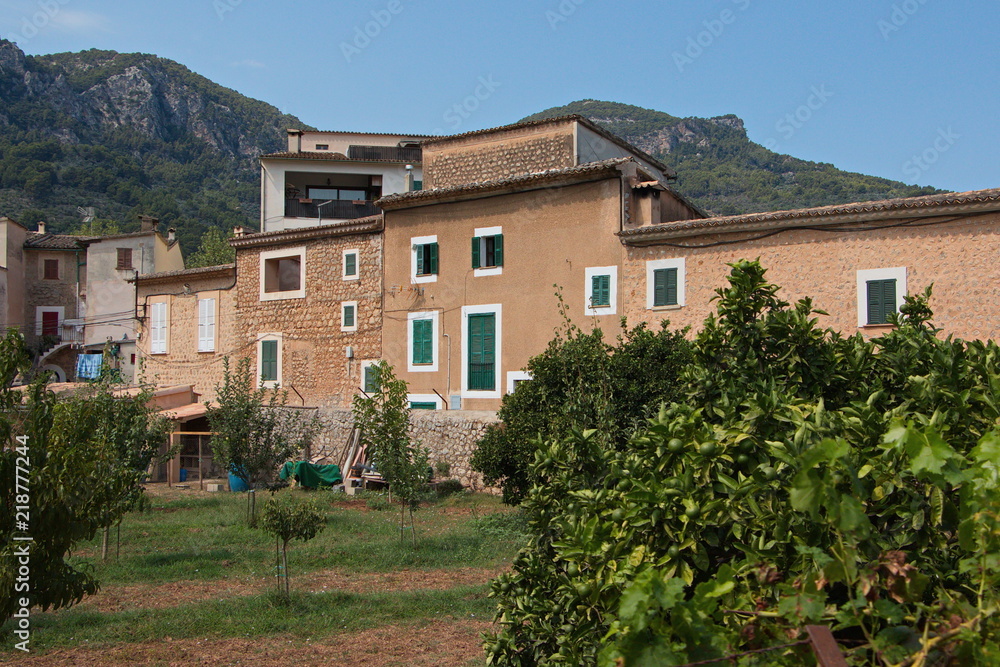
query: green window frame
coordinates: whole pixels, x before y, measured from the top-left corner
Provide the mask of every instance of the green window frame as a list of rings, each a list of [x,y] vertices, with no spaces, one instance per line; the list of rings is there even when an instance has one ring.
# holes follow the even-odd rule
[[[433,364],[433,319],[417,319],[412,321],[412,363],[415,365],[428,364]]]
[[[473,237],[471,246],[472,264],[472,269],[502,267],[504,262],[503,239],[503,234],[490,235],[492,236]]]
[[[434,243],[420,244],[415,246],[416,258],[416,276],[434,275],[438,274],[439,263],[438,260],[438,243]]]
[[[610,297],[611,291],[611,276],[607,274],[601,274],[599,275],[593,275],[591,279],[591,308],[606,307],[610,307],[611,303]]]
[[[896,312],[896,279],[867,280],[867,324],[872,325],[889,323],[889,315]]]
[[[357,264],[358,260],[358,256],[356,252],[347,252],[344,257],[344,278],[353,278],[358,276],[358,269]]]
[[[438,405],[434,402],[412,401],[410,403],[410,410],[436,410]]]
[[[653,275],[654,288],[653,307],[678,305],[678,269],[674,267],[654,270]]]
[[[261,343],[261,382],[277,382],[278,378],[278,340],[263,340]]]
[[[496,389],[496,340],[495,329],[496,317],[495,313],[468,315],[468,334],[469,346],[468,369],[468,390],[492,391]]]

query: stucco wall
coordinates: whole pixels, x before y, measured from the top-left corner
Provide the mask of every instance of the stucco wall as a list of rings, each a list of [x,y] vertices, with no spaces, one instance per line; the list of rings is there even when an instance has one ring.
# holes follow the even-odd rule
[[[789,231],[764,239],[700,249],[681,250],[667,247],[628,247],[624,275],[626,312],[631,320],[657,321],[663,317],[669,318],[673,326],[699,328],[707,315],[715,310],[714,290],[725,285],[730,269],[726,264],[742,259],[760,258],[770,281],[783,287],[778,296],[790,302],[809,295],[816,307],[831,314],[818,317],[820,326],[830,326],[847,335],[861,331],[866,335],[879,335],[885,327],[858,327],[857,270],[906,267],[908,293],[917,293],[933,282],[935,291],[931,303],[937,324],[948,334],[967,339],[1000,338],[1000,267],[995,260],[1000,252],[1000,213],[949,221],[920,220],[920,226],[903,226],[860,232]],[[686,305],[679,309],[652,311],[646,308],[646,260],[685,257],[686,273]],[[692,245],[739,239],[738,235],[712,235],[674,241]]]
[[[385,301],[383,356],[410,385],[410,393],[429,395],[436,391],[444,397],[462,392],[464,306],[501,304],[500,361],[497,374],[499,394],[507,392],[507,373],[522,370],[530,357],[542,352],[562,322],[554,285],[560,286],[572,321],[587,330],[596,322],[611,336],[618,328],[621,306],[612,314],[596,317],[586,314],[586,268],[616,266],[622,262],[622,247],[616,235],[620,224],[620,180],[613,178],[598,182],[477,200],[386,212]],[[437,371],[408,372],[408,312],[438,312],[439,332],[435,339]],[[471,266],[471,241],[477,228],[501,227],[504,238],[504,264],[501,275],[477,276]],[[439,248],[439,273],[435,282],[413,284],[411,274],[412,238],[436,235]],[[500,397],[462,399],[462,410],[495,410],[499,406]],[[451,343],[451,373],[448,377],[448,339]]]
[[[280,334],[282,386],[289,390],[289,402],[322,407],[347,407],[361,384],[362,360],[379,360],[381,347],[381,237],[376,234],[332,236],[302,241],[291,241],[237,249],[237,276],[236,313],[238,332],[234,345],[237,355],[245,355],[256,360],[258,352],[257,342],[262,334]],[[260,295],[260,253],[279,249],[292,250],[305,246],[305,297],[262,301]],[[342,259],[344,250],[359,250],[359,280],[345,280],[342,276]],[[341,331],[341,306],[346,301],[357,301],[357,331]],[[353,349],[354,359],[347,358],[345,350],[349,346]]]

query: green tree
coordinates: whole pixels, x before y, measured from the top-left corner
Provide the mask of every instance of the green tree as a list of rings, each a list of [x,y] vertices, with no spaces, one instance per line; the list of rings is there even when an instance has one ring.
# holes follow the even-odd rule
[[[289,596],[289,575],[287,553],[289,544],[294,538],[304,542],[312,539],[325,528],[325,515],[314,503],[297,503],[281,501],[277,498],[272,498],[265,503],[262,512],[261,529],[276,537],[276,565],[278,569],[279,584],[282,588],[285,597]],[[277,552],[280,544],[280,557]],[[283,586],[280,584],[283,577]]]
[[[247,517],[251,527],[256,523],[255,500],[255,488],[264,481],[272,478],[280,466],[304,448],[321,428],[321,422],[315,417],[305,419],[286,409],[287,395],[281,390],[263,388],[254,376],[249,358],[240,358],[233,370],[227,356],[224,360],[223,382],[217,386],[217,407],[208,402],[207,417],[213,434],[212,441],[213,453],[223,467],[246,483],[248,487]]]
[[[383,360],[371,367],[378,389],[374,394],[367,396],[356,396],[352,405],[356,427],[360,428],[362,442],[366,445],[377,470],[389,484],[390,492],[395,494],[401,505],[400,536],[402,540],[406,512],[409,512],[411,533],[414,547],[417,543],[412,515],[427,487],[429,466],[429,453],[427,449],[412,441],[409,434],[409,411],[406,382],[395,377],[392,367]]]
[[[93,236],[103,236],[114,235],[122,233],[121,225],[115,220],[99,218],[95,218],[86,223],[81,223],[70,232],[72,235]]]
[[[229,243],[229,239],[233,237],[232,232],[226,233],[218,228],[214,227],[207,230],[202,236],[197,250],[189,258],[187,262],[188,268],[206,267],[232,263],[235,261],[235,250]]]

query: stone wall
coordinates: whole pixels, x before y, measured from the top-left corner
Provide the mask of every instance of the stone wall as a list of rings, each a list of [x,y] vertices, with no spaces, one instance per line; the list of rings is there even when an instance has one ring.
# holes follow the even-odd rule
[[[429,189],[496,180],[525,174],[572,167],[575,160],[572,134],[556,134],[558,135],[529,137],[489,143],[481,147],[450,150],[424,150],[423,177],[423,188]]]
[[[40,324],[36,316],[36,307],[64,307],[63,319],[71,319],[79,317],[77,310],[76,281],[77,277],[77,260],[82,256],[75,252],[37,250],[29,249],[24,252],[25,313],[23,321],[26,325],[22,330],[25,334],[26,343],[30,347],[37,344],[40,337],[36,333]],[[53,259],[59,262],[59,279],[44,279],[44,263],[46,259]]]

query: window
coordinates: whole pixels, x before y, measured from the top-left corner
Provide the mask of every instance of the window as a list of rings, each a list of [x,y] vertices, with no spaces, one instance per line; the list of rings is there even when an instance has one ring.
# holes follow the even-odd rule
[[[168,307],[166,302],[161,301],[150,304],[150,354],[165,354],[167,351],[167,329]]]
[[[64,320],[64,316],[65,308],[61,306],[36,306],[35,323],[35,334],[41,336],[46,336],[57,337],[61,336],[61,331]]]
[[[133,268],[132,263],[132,248],[117,248],[117,262],[116,269],[121,270],[129,270]]]
[[[376,361],[363,362],[362,369],[362,387],[364,392],[368,394],[373,394],[379,392],[378,369],[375,367]]]
[[[413,190],[416,191],[420,191],[423,189],[422,184],[422,180],[414,180],[414,185]]]
[[[437,236],[411,237],[411,283],[421,283],[436,282],[438,271],[438,247]]]
[[[278,386],[282,383],[282,335],[278,333],[270,333],[258,335],[258,350],[257,369],[260,380],[261,386],[272,388]]]
[[[347,201],[363,201],[368,199],[368,190],[355,187],[346,187],[342,188],[336,187],[323,186],[321,187],[307,187],[308,198],[317,202],[338,200]]]
[[[305,247],[274,250],[260,253],[260,297],[261,301],[305,297]]]
[[[198,352],[215,352],[215,346],[216,299],[212,298],[198,299],[198,315],[199,319],[198,328]]]
[[[343,251],[342,268],[342,275],[343,279],[348,280],[358,279],[359,275],[358,263],[359,251],[355,249]]]
[[[438,405],[434,402],[428,402],[410,401],[410,409],[419,410],[436,410]]]
[[[439,335],[437,311],[427,311],[425,312],[411,312],[407,314],[408,326],[408,372],[432,372],[438,370],[437,340]]]
[[[502,341],[502,304],[462,306],[462,347],[461,380],[462,398],[475,399],[483,398],[498,399],[502,397],[501,375],[503,346]]]
[[[316,143],[315,150],[320,151],[325,151],[329,150],[329,145],[327,144],[317,144]]]
[[[351,302],[343,302],[341,308],[341,331],[357,331],[358,326],[357,323],[357,304],[356,300]]]
[[[616,266],[606,267],[588,267],[585,271],[585,311],[587,316],[604,315],[612,315],[616,313],[617,305],[616,283],[618,270]]]
[[[893,268],[862,270],[857,271],[858,327],[888,324],[890,314],[897,312],[906,293],[906,284],[907,272],[906,267],[893,267]]]
[[[43,278],[47,280],[59,280],[59,259],[44,259],[43,264]]]
[[[471,258],[475,276],[501,275],[504,261],[504,249],[502,227],[492,227],[476,229],[471,246]]]
[[[647,309],[653,309],[661,308],[668,309],[682,307],[685,303],[685,258],[672,258],[670,259],[652,260],[646,262],[647,302]]]
[[[411,410],[438,410],[443,409],[444,405],[442,399],[435,394],[407,394],[407,400]]]
[[[526,371],[510,371],[506,373],[507,379],[507,393],[513,393],[519,385],[532,379],[531,374]]]

